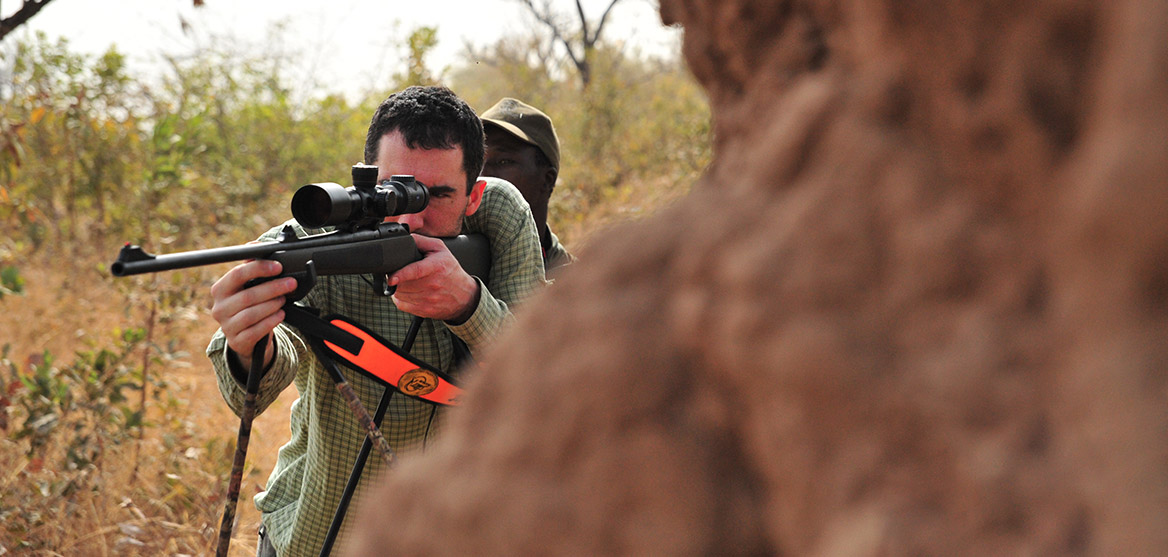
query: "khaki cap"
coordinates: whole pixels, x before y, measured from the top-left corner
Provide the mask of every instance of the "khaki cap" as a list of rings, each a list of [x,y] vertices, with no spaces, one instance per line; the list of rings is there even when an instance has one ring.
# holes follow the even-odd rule
[[[486,124],[493,124],[541,150],[558,172],[559,169],[559,141],[551,120],[545,113],[523,102],[513,98],[504,98],[481,115],[481,120]]]

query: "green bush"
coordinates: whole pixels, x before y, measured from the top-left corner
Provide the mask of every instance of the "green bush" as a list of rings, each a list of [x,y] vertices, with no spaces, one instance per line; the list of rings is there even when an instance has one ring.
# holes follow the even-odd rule
[[[0,299],[7,295],[18,294],[22,294],[24,290],[24,279],[20,276],[19,269],[14,266],[9,265],[0,267]]]

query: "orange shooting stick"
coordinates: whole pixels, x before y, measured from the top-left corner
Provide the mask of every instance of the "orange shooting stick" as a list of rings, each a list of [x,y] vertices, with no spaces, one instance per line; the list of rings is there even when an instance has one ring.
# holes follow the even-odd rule
[[[458,405],[463,392],[446,374],[402,352],[399,348],[372,332],[338,315],[324,318],[328,323],[357,337],[362,341],[357,353],[353,353],[327,340],[323,343],[335,356],[348,363],[354,368],[390,385],[395,386],[404,394],[442,405]]]

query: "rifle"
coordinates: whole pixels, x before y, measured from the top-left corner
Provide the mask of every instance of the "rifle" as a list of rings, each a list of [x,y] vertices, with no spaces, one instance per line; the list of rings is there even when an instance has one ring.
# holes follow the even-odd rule
[[[296,191],[290,207],[297,222],[306,228],[335,230],[298,237],[292,224],[285,224],[273,241],[152,256],[137,245],[126,243],[109,269],[118,277],[251,259],[268,259],[282,263],[280,275],[252,280],[246,286],[290,276],[297,280],[297,290],[285,296],[285,321],[301,330],[368,435],[359,460],[362,464],[370,446],[376,444],[387,465],[392,464],[393,453],[377,427],[392,390],[386,389],[376,418],[371,417],[329,356],[339,356],[352,362],[362,346],[378,346],[384,351],[389,343],[342,319],[322,320],[314,313],[291,303],[304,298],[315,285],[317,276],[373,273],[379,294],[392,295],[386,276],[423,257],[407,227],[400,224],[383,222],[386,217],[423,211],[429,200],[428,189],[412,176],[398,175],[376,184],[378,167],[359,164],[352,167],[353,187],[346,188],[334,183],[307,184]],[[255,408],[266,337],[254,347],[232,471],[217,549],[219,557],[227,554]],[[467,273],[488,280],[490,270],[489,243],[484,236],[474,235],[441,239]],[[411,396],[444,393],[446,405],[455,402],[458,390],[445,374],[407,356],[421,318],[416,317],[399,356],[435,385],[445,382],[441,389],[430,388],[423,393],[402,390]],[[399,386],[402,368],[389,372],[397,374],[398,379],[357,367],[390,385]],[[344,497],[333,522],[339,525],[349,501]],[[331,534],[323,550],[327,555],[335,534]],[[356,467],[349,483],[355,485],[360,469]]]
[[[293,215],[304,228],[336,227],[331,231],[298,238],[292,226],[287,223],[274,241],[161,255],[150,255],[139,246],[126,243],[110,268],[112,274],[118,277],[258,258],[280,261],[283,271],[279,276],[260,279],[264,281],[291,276],[297,279],[297,289],[286,298],[293,301],[303,298],[313,286],[317,276],[375,273],[382,282],[386,275],[423,258],[407,228],[401,224],[383,222],[385,217],[422,211],[428,203],[428,189],[411,176],[397,175],[375,186],[377,167],[360,164],[352,166],[354,187],[346,188],[334,183],[309,184],[300,188],[293,197],[291,205]],[[467,273],[487,280],[490,266],[489,246],[484,236],[463,236],[442,239]]]
[[[386,275],[423,258],[406,226],[396,223],[379,223],[372,229],[349,232],[338,230],[298,238],[292,224],[285,224],[274,241],[159,255],[149,254],[138,245],[126,244],[110,268],[112,275],[119,277],[251,259],[268,259],[280,262],[283,270],[279,276],[258,279],[264,281],[287,277],[297,278],[297,289],[286,297],[292,302],[301,299],[312,289],[318,276],[374,273],[383,283]],[[491,264],[487,239],[480,235],[462,235],[442,240],[467,273],[486,279]]]

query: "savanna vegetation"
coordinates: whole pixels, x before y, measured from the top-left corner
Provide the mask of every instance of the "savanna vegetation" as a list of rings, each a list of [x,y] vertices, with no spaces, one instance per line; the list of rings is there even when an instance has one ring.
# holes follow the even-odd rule
[[[203,348],[215,326],[208,314],[208,287],[229,265],[113,280],[107,267],[124,241],[139,243],[157,253],[242,243],[288,217],[288,201],[298,185],[324,181],[348,184],[350,165],[360,160],[368,116],[388,92],[413,83],[448,84],[481,112],[503,96],[516,96],[544,109],[556,120],[565,158],[548,220],[567,246],[577,250],[612,221],[644,215],[687,190],[709,160],[709,115],[703,95],[676,57],[654,58],[627,50],[617,41],[595,43],[586,87],[572,67],[537,45],[538,37],[512,37],[467,51],[464,62],[438,71],[426,66],[426,55],[435,45],[434,29],[421,28],[403,44],[400,71],[362,99],[299,89],[281,77],[281,59],[212,49],[172,61],[161,80],[141,78],[116,49],[97,57],[74,52],[66,39],[41,35],[8,46],[0,92],[0,439],[0,554],[63,555],[207,554],[214,545],[238,422],[220,399]],[[287,409],[296,392],[289,392],[255,423],[233,554],[252,554],[258,517],[249,499],[263,484],[287,433]]]

